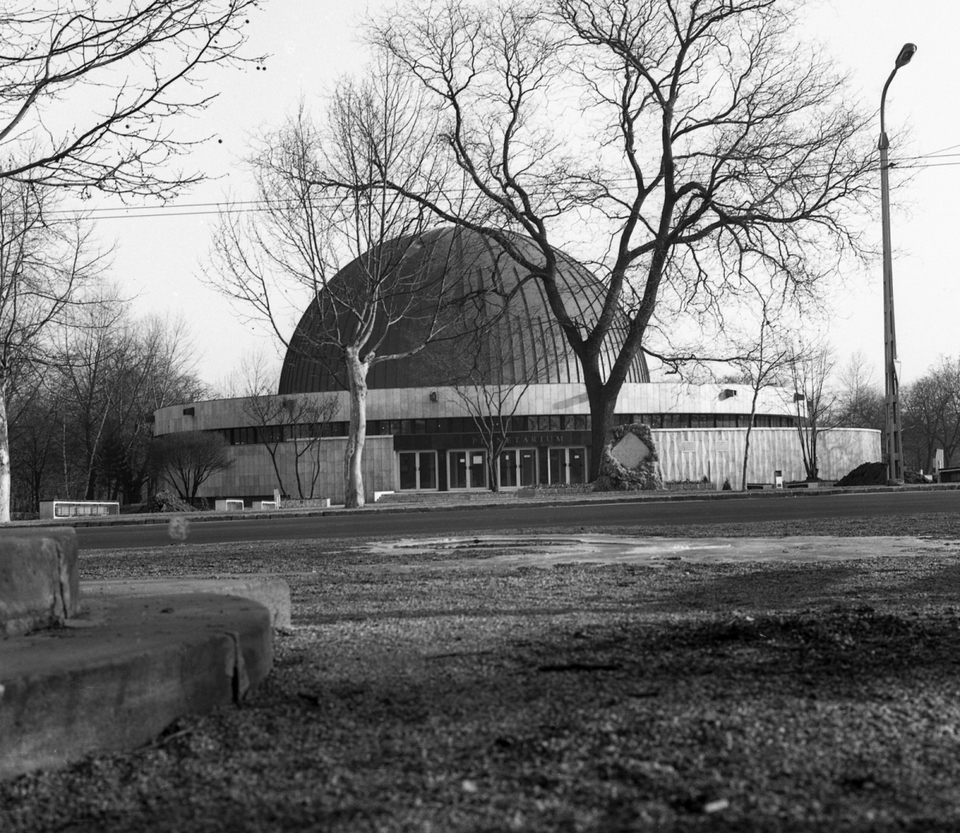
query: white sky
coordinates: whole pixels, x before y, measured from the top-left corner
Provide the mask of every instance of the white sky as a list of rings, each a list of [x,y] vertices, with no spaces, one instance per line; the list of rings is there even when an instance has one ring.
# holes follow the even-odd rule
[[[269,0],[252,16],[250,53],[269,53],[266,70],[217,71],[209,81],[222,96],[202,118],[202,128],[221,139],[197,151],[195,165],[217,179],[184,195],[160,217],[148,218],[120,210],[121,219],[98,219],[99,235],[116,243],[113,276],[125,293],[135,297],[133,310],[183,316],[193,334],[198,354],[197,372],[207,381],[217,383],[238,367],[243,355],[259,349],[275,349],[262,330],[242,325],[226,299],[200,284],[198,276],[216,220],[213,206],[188,208],[221,200],[226,191],[242,192],[248,177],[239,163],[247,151],[247,138],[263,127],[278,125],[301,97],[316,104],[340,74],[363,66],[363,48],[355,42],[353,24],[357,15],[385,4],[383,0],[349,3],[336,0]],[[958,154],[939,160],[940,166],[891,175],[895,189],[892,222],[898,349],[904,383],[917,378],[940,355],[960,355],[960,325],[955,318],[960,307],[960,285],[952,251],[960,232],[956,195],[960,182],[960,65],[957,35],[960,30],[960,4],[955,0],[819,0],[807,3],[805,36],[820,43],[852,77],[853,87],[873,109],[878,107],[881,88],[904,41],[913,41],[920,49],[911,64],[898,72],[887,98],[887,125],[892,157],[943,152]],[[846,275],[846,289],[838,290],[829,337],[841,362],[858,349],[864,353],[880,385],[883,356],[881,269],[879,261],[869,273]],[[874,236],[881,236],[878,216]]]

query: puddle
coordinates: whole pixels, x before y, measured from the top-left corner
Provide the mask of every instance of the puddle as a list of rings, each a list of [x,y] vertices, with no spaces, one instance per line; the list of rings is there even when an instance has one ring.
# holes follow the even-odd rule
[[[609,564],[629,563],[653,566],[681,561],[692,563],[781,562],[803,563],[920,554],[960,554],[960,541],[923,539],[911,537],[838,538],[823,536],[801,536],[782,538],[646,538],[607,535],[531,536],[519,537],[488,535],[426,539],[414,538],[377,543],[369,548],[371,552],[386,555],[422,555],[445,566],[477,567],[480,563],[491,566],[548,566],[567,563],[586,563]]]

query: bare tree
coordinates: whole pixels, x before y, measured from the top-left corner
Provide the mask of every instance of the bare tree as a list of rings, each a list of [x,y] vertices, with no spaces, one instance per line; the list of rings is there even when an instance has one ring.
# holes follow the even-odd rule
[[[151,316],[135,320],[123,314],[107,334],[107,349],[98,399],[100,410],[94,410],[94,414],[104,413],[106,418],[95,459],[94,472],[99,482],[90,484],[87,497],[94,497],[98,487],[112,500],[139,501],[148,476],[148,447],[153,438],[152,415],[156,409],[177,403],[195,401],[203,397],[206,387],[194,376],[191,340],[182,319]],[[68,357],[60,372],[73,374]]]
[[[193,431],[163,435],[156,440],[152,447],[152,463],[158,477],[172,485],[183,500],[194,503],[200,486],[215,473],[229,469],[233,462],[225,438],[218,432]]]
[[[464,306],[463,333],[452,345],[452,349],[437,351],[431,359],[441,365],[438,369],[449,381],[455,395],[470,416],[486,449],[488,484],[492,491],[500,491],[503,485],[499,461],[508,440],[514,418],[530,386],[544,376],[551,363],[549,351],[544,348],[528,350],[522,363],[515,362],[516,340],[509,335],[531,325],[529,318],[519,315],[509,298],[488,293],[470,299]]]
[[[415,77],[446,119],[434,151],[453,160],[462,179],[438,198],[419,193],[383,169],[370,186],[404,193],[445,220],[492,236],[532,278],[542,282],[554,316],[583,369],[592,418],[592,475],[613,425],[615,404],[629,369],[655,329],[671,330],[684,315],[695,321],[732,300],[746,276],[762,271],[791,294],[814,294],[841,257],[860,248],[849,215],[873,199],[876,153],[866,129],[872,114],[853,106],[846,87],[815,48],[796,43],[792,4],[769,0],[546,0],[542,3],[445,1],[406,4],[370,26],[370,38]],[[571,311],[557,285],[561,245],[598,274],[606,288],[601,308],[586,321]],[[537,257],[528,257],[507,231],[522,233],[535,242]],[[620,353],[606,376],[599,357],[614,341]],[[617,333],[620,315],[628,316],[626,333]]]
[[[800,357],[784,324],[783,298],[772,297],[758,290],[759,314],[759,331],[753,344],[731,363],[741,371],[741,381],[750,386],[751,392],[750,410],[745,437],[741,484],[743,491],[748,489],[747,476],[752,432],[756,422],[757,404],[762,390],[783,384],[785,377],[792,375],[792,371]]]
[[[885,409],[884,392],[874,380],[874,371],[868,364],[862,352],[854,353],[838,373],[837,388],[837,422],[845,427],[867,428],[883,431],[885,426]]]
[[[282,129],[264,139],[262,151],[253,158],[258,197],[267,207],[254,215],[222,214],[207,278],[259,321],[265,321],[290,353],[326,357],[346,370],[344,384],[350,395],[350,425],[345,454],[345,505],[358,508],[365,503],[361,464],[366,434],[367,374],[375,364],[413,356],[451,325],[446,269],[432,259],[424,260],[422,236],[428,229],[424,208],[400,194],[383,189],[371,191],[366,184],[384,170],[411,192],[430,193],[439,179],[427,152],[434,130],[409,83],[404,84],[391,66],[385,64],[363,82],[345,81],[334,93],[323,130],[311,123],[302,108]],[[316,326],[291,333],[290,316],[301,312],[309,301]],[[392,330],[402,324],[406,334],[401,349],[384,349]]]
[[[926,469],[930,467],[937,448],[943,448],[947,465],[956,465],[956,452],[960,447],[960,360],[941,357],[920,378],[908,386],[905,392],[904,415],[904,432],[916,469]]]
[[[0,23],[0,178],[116,193],[167,196],[202,177],[198,174],[181,173],[169,165],[172,158],[190,149],[196,142],[175,139],[170,132],[170,117],[204,109],[215,96],[199,91],[210,66],[240,61],[239,50],[245,39],[241,31],[259,0],[4,0]]]
[[[829,390],[828,385],[835,363],[835,359],[831,348],[825,344],[805,345],[800,341],[794,349],[791,365],[796,413],[796,423],[807,480],[816,481],[819,475],[819,433],[836,425],[835,405],[837,396]]]
[[[244,412],[256,429],[258,440],[268,452],[281,494],[285,496],[289,494],[283,480],[278,456],[283,448],[293,455],[294,473],[298,498],[313,499],[321,470],[321,446],[324,425],[333,420],[340,407],[336,397],[322,394],[291,396],[278,396],[270,390],[249,390],[243,401]]]
[[[51,371],[50,367],[31,365],[9,390],[7,404],[11,466],[11,512],[38,512],[40,501],[46,496],[54,494],[61,435],[55,428],[60,422],[61,400],[57,395],[51,393],[46,377]]]
[[[87,227],[79,220],[51,220],[47,214],[55,195],[34,185],[0,178],[0,522],[10,521],[10,484],[9,423],[6,407],[11,386],[27,366],[51,360],[52,331],[64,323],[69,311],[82,301],[84,291],[96,281],[105,263],[105,256],[94,248]]]

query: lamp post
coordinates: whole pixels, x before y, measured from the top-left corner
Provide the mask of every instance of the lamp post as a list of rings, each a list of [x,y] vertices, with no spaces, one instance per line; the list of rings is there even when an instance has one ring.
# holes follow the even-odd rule
[[[895,65],[882,89],[880,109],[880,130],[879,147],[880,155],[883,264],[883,302],[885,357],[885,458],[887,465],[887,485],[902,485],[903,477],[899,385],[896,364],[897,359],[893,283],[890,225],[888,162],[889,141],[885,129],[885,100],[887,91],[898,69],[910,62],[917,50],[916,44],[906,43],[896,58]]]

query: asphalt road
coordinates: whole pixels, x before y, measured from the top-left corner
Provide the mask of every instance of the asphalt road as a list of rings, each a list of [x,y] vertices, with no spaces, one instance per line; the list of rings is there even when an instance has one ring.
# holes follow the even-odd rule
[[[371,509],[339,514],[194,522],[189,524],[187,542],[199,544],[265,540],[299,540],[315,538],[393,537],[458,534],[516,530],[532,531],[601,526],[625,531],[650,526],[756,522],[828,518],[859,518],[939,512],[960,512],[960,490],[941,491],[924,490],[881,493],[852,493],[825,495],[791,494],[696,500],[653,500],[550,504],[538,503],[382,512]],[[116,549],[161,546],[172,543],[165,524],[78,527],[77,536],[81,549]]]

